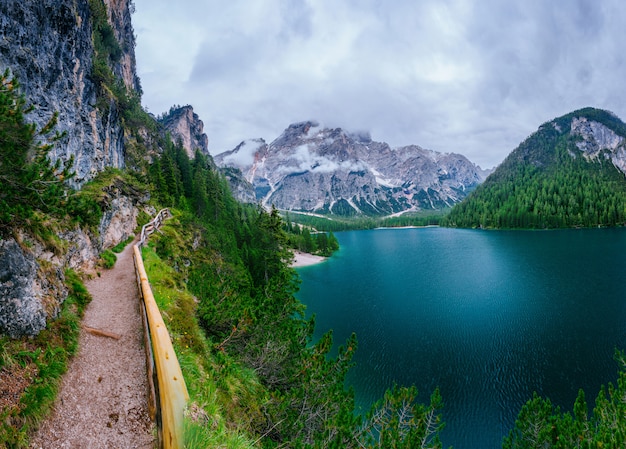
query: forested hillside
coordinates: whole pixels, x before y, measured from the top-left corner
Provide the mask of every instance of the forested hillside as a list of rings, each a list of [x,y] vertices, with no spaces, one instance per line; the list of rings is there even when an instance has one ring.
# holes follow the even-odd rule
[[[504,162],[465,201],[454,207],[443,223],[448,226],[494,228],[548,228],[610,226],[622,225],[626,220],[626,177],[618,167],[623,159],[623,140],[626,135],[626,126],[617,117],[605,111],[588,108],[573,112],[543,125],[506,158]],[[577,123],[590,124],[589,129],[580,130],[574,129]]]

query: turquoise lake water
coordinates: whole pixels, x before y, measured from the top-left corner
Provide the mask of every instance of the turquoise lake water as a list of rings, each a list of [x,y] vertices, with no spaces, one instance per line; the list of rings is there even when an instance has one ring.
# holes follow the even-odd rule
[[[602,384],[616,381],[618,366],[613,357],[616,348],[626,349],[626,229],[535,231],[492,231],[425,228],[344,232],[336,234],[342,249],[323,264],[298,269],[302,282],[298,297],[307,307],[308,314],[316,314],[317,336],[332,328],[336,344],[341,344],[355,331],[360,344],[347,383],[355,388],[357,404],[365,411],[394,383],[418,386],[421,402],[427,402],[434,387],[439,387],[444,401],[443,418],[447,425],[441,435],[445,447],[453,445],[455,449],[483,449],[500,448],[502,437],[509,432],[522,405],[537,392],[565,410],[571,410],[579,388],[584,388],[590,408]]]

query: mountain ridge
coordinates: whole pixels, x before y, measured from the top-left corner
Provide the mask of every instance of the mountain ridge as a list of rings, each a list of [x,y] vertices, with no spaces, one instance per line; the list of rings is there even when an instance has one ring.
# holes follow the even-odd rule
[[[452,153],[439,153],[413,144],[393,149],[386,143],[374,141],[368,133],[351,133],[340,128],[326,128],[315,121],[309,120],[290,124],[283,133],[269,144],[263,139],[244,140],[235,149],[213,156],[217,166],[240,169],[243,176],[255,189],[256,198],[266,206],[274,205],[279,209],[338,215],[385,215],[420,210],[436,210],[452,206],[483,181],[489,172],[472,163],[463,155]]]

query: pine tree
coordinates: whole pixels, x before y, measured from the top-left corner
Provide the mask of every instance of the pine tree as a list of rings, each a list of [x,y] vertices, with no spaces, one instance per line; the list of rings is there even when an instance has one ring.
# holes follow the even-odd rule
[[[70,195],[70,190],[65,182],[73,176],[72,168],[73,158],[63,164],[60,159],[51,165],[48,155],[53,145],[64,136],[54,131],[58,115],[55,113],[43,128],[37,132],[35,125],[26,123],[25,115],[33,109],[27,107],[23,96],[19,94],[19,83],[7,70],[0,78],[0,234],[6,234],[13,228],[31,223],[35,213],[40,212],[61,217],[65,216],[70,208],[74,208],[76,213],[75,219],[80,219],[82,215],[81,209],[83,205],[76,202]]]

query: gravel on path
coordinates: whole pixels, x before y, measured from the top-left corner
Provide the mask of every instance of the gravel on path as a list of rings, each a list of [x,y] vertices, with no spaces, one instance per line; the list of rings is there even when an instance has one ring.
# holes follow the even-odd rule
[[[143,331],[131,244],[120,253],[113,269],[103,271],[100,276],[86,282],[86,286],[93,297],[85,312],[83,326],[121,335],[119,339],[91,334],[83,328],[80,332],[79,350],[63,379],[51,418],[42,423],[37,433],[31,437],[31,448],[54,449],[66,448],[79,449],[154,448],[156,443],[154,426],[148,415],[148,403],[146,366],[142,336]]]

